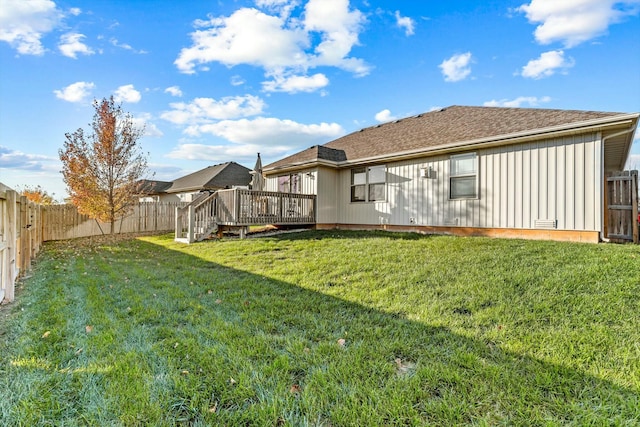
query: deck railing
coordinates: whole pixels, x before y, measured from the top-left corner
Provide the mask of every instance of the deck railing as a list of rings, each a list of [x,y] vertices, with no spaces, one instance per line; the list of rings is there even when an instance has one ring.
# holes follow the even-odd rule
[[[241,227],[243,232],[249,225],[301,225],[314,224],[316,220],[316,195],[310,195],[237,189],[219,190],[211,194],[205,193],[185,207],[176,209],[175,224],[175,236],[176,240],[190,243],[205,238],[220,227]]]
[[[236,226],[266,224],[313,224],[316,220],[316,195],[311,195],[238,189],[217,191],[217,215],[219,224]]]

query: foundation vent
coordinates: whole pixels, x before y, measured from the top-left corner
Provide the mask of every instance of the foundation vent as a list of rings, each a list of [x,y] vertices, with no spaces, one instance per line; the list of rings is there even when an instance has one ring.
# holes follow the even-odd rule
[[[534,228],[541,229],[557,229],[557,220],[545,219],[537,219],[535,220],[534,221]]]
[[[446,226],[458,226],[459,222],[459,218],[450,218],[445,220],[443,225]]]

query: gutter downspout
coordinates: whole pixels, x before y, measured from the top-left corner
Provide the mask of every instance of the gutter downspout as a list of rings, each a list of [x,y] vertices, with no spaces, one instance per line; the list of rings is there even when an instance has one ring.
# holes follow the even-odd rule
[[[607,136],[602,138],[601,143],[602,141],[602,170],[603,176],[602,174],[603,182],[605,177],[604,168],[604,164],[605,158],[604,160],[605,141],[611,138],[616,137],[630,133],[632,133],[635,131],[635,127],[621,131]],[[607,243],[611,241],[604,236],[605,223],[605,215],[603,211],[601,228],[600,235],[600,241]],[[604,197],[607,197],[607,194],[604,193],[607,189],[605,187],[603,192]]]

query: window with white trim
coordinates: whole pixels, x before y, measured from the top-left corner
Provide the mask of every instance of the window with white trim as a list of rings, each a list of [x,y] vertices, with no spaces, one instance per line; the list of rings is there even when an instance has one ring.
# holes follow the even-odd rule
[[[351,202],[360,202],[383,201],[386,199],[386,167],[383,165],[377,166],[355,168],[351,170]]]
[[[474,199],[478,197],[477,153],[473,152],[469,153],[459,154],[450,156],[450,174],[449,199]]]

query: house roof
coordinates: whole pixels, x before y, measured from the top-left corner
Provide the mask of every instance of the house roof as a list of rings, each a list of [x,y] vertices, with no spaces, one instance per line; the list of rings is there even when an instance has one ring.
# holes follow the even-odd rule
[[[251,180],[250,170],[247,168],[234,162],[227,162],[218,165],[210,166],[196,172],[174,180],[169,188],[165,190],[168,193],[173,193],[211,189],[213,190],[218,189],[228,188],[232,186],[239,186],[248,185]]]
[[[529,135],[536,135],[574,128],[583,128],[617,120],[621,117],[630,115],[624,113],[569,110],[460,106],[452,106],[443,109],[365,128],[342,137],[321,146],[312,147],[270,164],[264,167],[265,172],[280,170],[315,164],[326,164],[336,166],[342,164],[351,164],[360,160],[384,159],[400,153],[424,153],[450,147],[460,150],[467,146],[471,147],[481,143],[501,141],[506,142]],[[634,127],[637,122],[638,114],[630,116]],[[623,162],[627,159],[628,147]],[[627,141],[630,145],[632,134]]]
[[[154,195],[165,192],[172,184],[172,182],[153,180],[148,180],[145,179],[138,181],[137,190],[139,194],[150,195]]]

